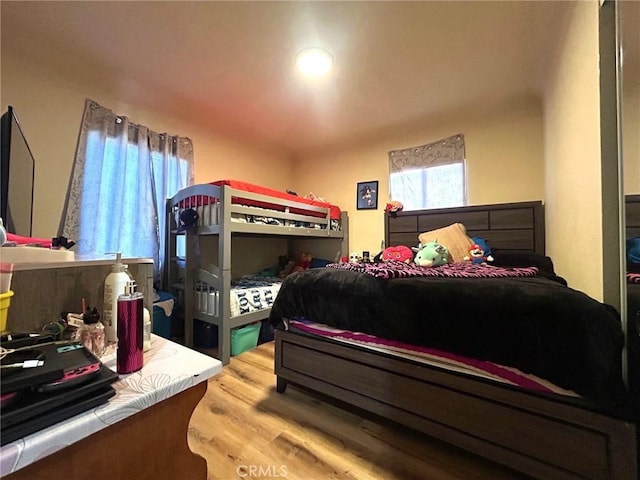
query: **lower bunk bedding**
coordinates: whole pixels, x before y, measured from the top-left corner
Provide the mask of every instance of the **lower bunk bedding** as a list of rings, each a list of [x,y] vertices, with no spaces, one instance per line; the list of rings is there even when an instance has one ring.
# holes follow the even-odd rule
[[[215,349],[215,355],[222,360],[224,364],[228,363],[230,357],[245,349],[251,344],[253,336],[244,329],[232,334],[232,331],[267,319],[272,305],[282,284],[282,278],[258,276],[245,276],[228,282],[226,289],[222,279],[223,275],[216,266],[210,265],[209,269],[197,268],[193,270],[194,277],[192,294],[193,308],[193,318],[201,323],[194,324],[201,327],[194,331],[194,346],[209,350],[209,354]],[[247,343],[242,348],[238,340],[234,345],[232,339],[234,335],[247,336]],[[212,331],[211,326],[217,327]]]
[[[231,281],[230,298],[230,317],[236,317],[249,313],[267,310],[271,307],[278,293],[283,279],[270,277],[245,276],[239,279]],[[206,280],[198,280],[195,285],[195,307],[197,312],[215,316],[219,315],[220,307],[219,291],[214,285],[210,285]],[[265,312],[265,318],[269,315]]]
[[[629,394],[623,381],[621,360],[624,338],[617,311],[571,288],[554,275],[539,275],[539,268],[507,268],[479,265],[448,265],[427,270],[387,263],[378,265],[341,265],[293,274],[285,280],[269,316],[276,330],[276,370],[279,392],[289,383],[314,389],[368,411],[387,417],[539,478],[637,478],[636,435]]]

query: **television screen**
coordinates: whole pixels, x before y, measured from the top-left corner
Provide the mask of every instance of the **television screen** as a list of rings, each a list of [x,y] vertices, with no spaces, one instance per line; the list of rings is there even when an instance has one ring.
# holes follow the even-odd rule
[[[32,236],[32,224],[35,162],[13,108],[9,106],[7,111],[1,117],[1,128],[0,149],[1,153],[0,172],[0,216],[7,231],[15,234],[29,237]]]

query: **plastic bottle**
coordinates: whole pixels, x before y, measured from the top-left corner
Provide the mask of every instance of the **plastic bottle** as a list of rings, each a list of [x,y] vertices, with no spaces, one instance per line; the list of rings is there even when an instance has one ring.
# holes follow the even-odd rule
[[[116,359],[117,373],[124,374],[131,373],[140,370],[143,365],[144,334],[143,321],[143,294],[140,292],[136,292],[136,285],[135,281],[128,281],[125,285],[123,294],[118,297],[117,304],[118,313],[117,318],[118,324],[117,328],[118,340],[116,355]]]
[[[121,254],[116,252],[116,262],[111,266],[111,271],[104,280],[103,322],[108,343],[109,342],[116,342],[118,338],[117,333],[117,308],[118,296],[124,292],[125,285],[132,279],[127,270],[127,265],[121,263]]]
[[[144,347],[143,349],[145,352],[151,349],[151,330],[152,326],[151,322],[150,313],[148,309],[145,306],[143,309],[143,325],[144,341],[143,343]]]

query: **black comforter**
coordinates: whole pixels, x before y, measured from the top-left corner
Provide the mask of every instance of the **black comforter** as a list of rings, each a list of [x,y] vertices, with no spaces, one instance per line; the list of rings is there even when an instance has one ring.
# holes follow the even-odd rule
[[[402,342],[440,349],[475,358],[515,367],[524,372],[531,373],[592,399],[619,403],[627,398],[621,375],[621,353],[624,341],[619,316],[614,309],[560,283],[538,276],[523,278],[406,278],[382,279],[354,271],[320,268],[292,274],[285,280],[271,310],[270,321],[274,327],[279,327],[283,318],[303,318],[343,329],[358,331]]]

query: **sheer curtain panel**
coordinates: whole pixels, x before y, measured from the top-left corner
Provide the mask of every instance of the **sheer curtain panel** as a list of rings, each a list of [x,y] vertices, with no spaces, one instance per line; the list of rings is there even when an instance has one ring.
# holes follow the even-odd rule
[[[70,183],[61,221],[61,234],[76,241],[76,253],[83,255],[102,255],[120,251],[124,257],[154,258],[156,278],[160,278],[164,263],[164,200],[193,182],[193,147],[190,139],[150,131],[148,127],[131,123],[127,117],[117,115],[91,100],[87,100],[85,106]]]

